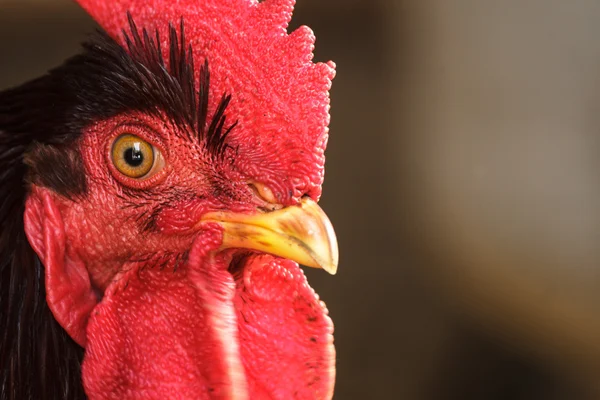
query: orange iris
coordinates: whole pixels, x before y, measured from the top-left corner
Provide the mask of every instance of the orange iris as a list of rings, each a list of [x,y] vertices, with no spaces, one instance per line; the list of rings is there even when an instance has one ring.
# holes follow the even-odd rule
[[[155,164],[155,152],[158,152],[151,144],[136,136],[131,134],[125,134],[120,136],[114,141],[111,152],[111,158],[114,165],[120,173],[131,178],[142,178],[149,174]]]

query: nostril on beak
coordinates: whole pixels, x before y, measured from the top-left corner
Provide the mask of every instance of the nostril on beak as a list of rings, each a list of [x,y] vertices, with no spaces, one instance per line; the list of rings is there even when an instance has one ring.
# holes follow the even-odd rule
[[[249,182],[248,186],[253,193],[255,197],[259,199],[262,204],[258,208],[262,211],[272,211],[280,209],[284,206],[279,204],[272,190],[265,185],[257,182]]]

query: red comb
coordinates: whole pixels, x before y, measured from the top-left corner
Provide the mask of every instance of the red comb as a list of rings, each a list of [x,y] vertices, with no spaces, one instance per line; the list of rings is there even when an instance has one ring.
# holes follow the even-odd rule
[[[296,0],[267,0],[260,3],[256,0],[77,0],[109,34],[123,44],[123,31],[129,27],[127,13],[130,13],[136,26],[153,34],[156,29],[161,39],[161,48],[165,51],[169,48],[168,35],[169,24],[178,27],[181,20],[185,23],[186,48],[191,44],[195,65],[201,65],[206,58],[210,64],[211,81],[209,110],[214,110],[223,93],[232,94],[232,100],[227,112],[229,121],[237,120],[239,124],[231,135],[231,139],[247,159],[244,172],[268,184],[282,202],[295,202],[301,195],[308,194],[315,198],[320,196],[323,176],[324,152],[327,140],[329,119],[329,91],[335,72],[335,63],[312,63],[315,36],[308,27],[301,27],[289,35],[287,29]]]

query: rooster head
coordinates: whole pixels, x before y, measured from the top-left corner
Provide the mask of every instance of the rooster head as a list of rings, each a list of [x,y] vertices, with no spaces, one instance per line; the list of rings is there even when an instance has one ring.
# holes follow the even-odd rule
[[[45,130],[33,128],[24,157],[29,185],[24,208],[24,230],[42,265],[48,305],[55,319],[76,343],[85,348],[81,375],[89,399],[327,399],[332,397],[335,371],[332,325],[325,306],[307,283],[298,263],[335,273],[338,260],[336,239],[329,221],[316,202],[320,198],[329,120],[329,90],[334,73],[334,63],[312,63],[314,36],[307,26],[286,33],[295,0],[179,0],[128,0],[116,1],[78,0],[105,30],[85,45],[83,52],[35,83],[47,89]],[[10,130],[19,133],[20,124]]]

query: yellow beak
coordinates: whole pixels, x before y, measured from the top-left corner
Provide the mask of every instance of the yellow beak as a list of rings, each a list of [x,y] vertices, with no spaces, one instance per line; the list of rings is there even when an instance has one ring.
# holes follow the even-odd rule
[[[222,226],[224,230],[222,249],[231,248],[245,248],[272,254],[281,257],[289,259],[305,266],[323,269],[331,274],[336,274],[339,255],[337,241],[332,225],[325,213],[314,201],[305,197],[299,204],[274,211],[255,215],[249,215],[227,212],[212,212],[203,216],[202,222],[215,222]]]

